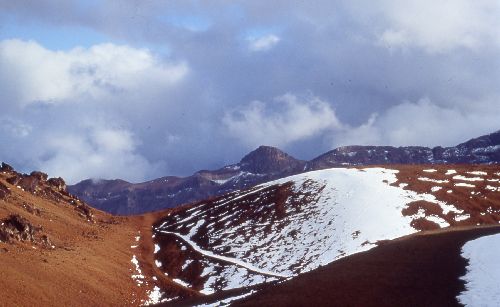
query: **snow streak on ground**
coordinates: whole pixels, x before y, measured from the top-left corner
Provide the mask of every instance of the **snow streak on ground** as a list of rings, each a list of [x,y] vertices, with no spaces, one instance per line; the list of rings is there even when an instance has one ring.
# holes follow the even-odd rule
[[[139,288],[144,285],[148,287],[148,283],[145,277],[142,273],[139,262],[135,254],[134,254],[131,260],[132,264],[134,265],[134,269],[133,273],[131,277],[136,283]],[[141,305],[146,305],[157,304],[161,302],[161,298],[163,294],[158,286],[154,286],[153,290],[147,290],[147,294],[148,298],[146,301],[141,301]],[[140,230],[135,239],[136,244],[138,244],[140,240],[141,236],[140,235]],[[132,245],[131,248],[136,249],[138,245]],[[159,261],[154,261],[158,265]],[[155,248],[156,250],[156,245]],[[161,262],[160,265],[161,267]]]
[[[330,169],[310,172],[266,183],[236,197],[223,199],[214,204],[197,206],[175,216],[168,217],[157,231],[175,235],[201,254],[236,265],[238,270],[245,269],[254,273],[278,276],[290,276],[309,271],[343,257],[373,248],[379,240],[389,240],[416,232],[410,224],[413,219],[420,217],[425,218],[445,227],[450,225],[439,216],[426,216],[420,212],[413,216],[403,216],[401,212],[409,203],[420,200],[434,203],[440,206],[444,213],[453,212],[459,220],[463,212],[453,206],[437,200],[430,194],[421,194],[389,184],[397,182],[396,174],[399,171],[380,168],[360,169]],[[217,278],[224,278],[228,284],[235,284],[232,279],[237,279],[245,285],[263,282],[263,276],[249,280],[247,272],[243,271],[247,276],[236,274],[211,275],[206,284],[215,283]],[[277,200],[275,188],[280,185],[284,186],[291,183],[282,200]]]
[[[231,263],[244,268],[255,273],[277,277],[281,277],[285,278],[290,276],[278,274],[268,271],[260,269],[252,265],[238,259],[224,256],[217,255],[209,251],[204,250],[199,247],[196,243],[191,240],[186,236],[179,234],[167,231],[159,231],[162,233],[171,234],[175,235],[180,238],[191,246],[194,250],[207,257],[216,259]]]
[[[497,260],[500,259],[500,234],[487,236],[467,242],[462,248],[462,256],[469,261],[466,275],[462,278],[466,283],[466,290],[457,297],[460,303],[466,306],[498,306],[500,299],[500,262]]]
[[[212,303],[196,305],[195,307],[208,307],[215,306],[219,307],[232,305],[231,304],[231,303],[237,300],[239,300],[251,295],[257,291],[253,290],[243,294],[237,296],[225,298],[225,299]]]

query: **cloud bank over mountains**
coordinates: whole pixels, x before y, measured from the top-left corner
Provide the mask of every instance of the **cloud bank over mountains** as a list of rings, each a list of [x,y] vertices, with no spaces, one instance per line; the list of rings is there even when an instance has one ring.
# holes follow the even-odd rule
[[[277,146],[300,158],[309,159],[336,146],[352,144],[423,145],[450,145],[499,129],[500,115],[500,4],[496,1],[383,1],[375,5],[364,1],[317,1],[313,3],[293,1],[210,1],[115,1],[94,1],[0,1],[0,142],[0,158],[26,171],[40,169],[54,176],[62,176],[73,182],[86,178],[123,178],[134,182],[169,174],[186,175],[198,169],[216,167],[237,161],[243,154],[261,144]]]

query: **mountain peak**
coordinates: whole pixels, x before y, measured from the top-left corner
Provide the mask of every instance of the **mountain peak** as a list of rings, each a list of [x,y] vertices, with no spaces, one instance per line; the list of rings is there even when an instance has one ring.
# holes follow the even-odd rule
[[[241,169],[249,172],[266,174],[287,171],[292,171],[301,167],[305,162],[298,160],[277,148],[269,146],[259,146],[258,148],[248,154],[241,160],[240,165]]]

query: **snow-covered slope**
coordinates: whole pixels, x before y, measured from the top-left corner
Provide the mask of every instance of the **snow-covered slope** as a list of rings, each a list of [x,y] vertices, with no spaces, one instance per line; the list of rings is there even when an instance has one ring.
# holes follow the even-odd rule
[[[413,233],[425,225],[436,227],[446,227],[451,224],[467,222],[472,216],[456,204],[437,199],[431,192],[449,194],[439,189],[432,189],[428,192],[417,192],[408,189],[408,184],[398,180],[398,170],[379,168],[360,169],[331,169],[309,172],[266,183],[246,191],[229,194],[214,201],[203,202],[188,209],[180,210],[166,217],[156,228],[162,247],[157,257],[162,263],[162,270],[168,275],[183,281],[187,287],[206,293],[256,284],[309,271],[343,257],[372,248],[381,240],[389,240]],[[417,178],[444,176],[450,177],[447,183],[454,178],[443,172],[424,170]],[[440,184],[415,179],[411,184],[430,184],[436,186]],[[176,263],[170,260],[176,254]]]
[[[457,297],[460,303],[466,306],[498,306],[500,299],[500,264],[498,260],[500,257],[500,235],[485,236],[478,239],[467,242],[462,249],[462,256],[469,261],[466,275],[462,278],[466,283],[466,290]]]

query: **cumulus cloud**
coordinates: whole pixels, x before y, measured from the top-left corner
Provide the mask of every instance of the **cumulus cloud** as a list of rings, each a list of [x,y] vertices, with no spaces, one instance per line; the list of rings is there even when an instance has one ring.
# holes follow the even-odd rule
[[[86,48],[77,47],[68,51],[55,51],[49,50],[33,41],[11,40],[0,41],[0,91],[7,94],[7,98],[3,102],[10,101],[16,102],[22,106],[33,103],[59,103],[85,99],[103,100],[118,99],[122,96],[128,96],[140,91],[144,93],[150,93],[161,87],[167,87],[177,82],[186,76],[188,69],[186,63],[167,64],[160,61],[148,49],[137,49],[122,45],[102,44]]]
[[[133,181],[142,181],[153,172],[154,166],[142,156],[136,153],[136,142],[129,131],[102,127],[93,127],[88,134],[59,132],[54,134],[46,135],[44,139],[46,146],[43,146],[43,151],[39,153],[39,167],[50,174],[64,174],[64,178],[70,182],[76,182],[84,178],[126,178]],[[48,155],[49,159],[43,159],[43,155]]]
[[[272,144],[278,146],[284,146],[294,142],[320,134],[327,130],[339,129],[341,125],[334,111],[329,104],[316,97],[300,98],[291,94],[287,94],[277,97],[272,103],[267,104],[263,102],[257,101],[252,102],[246,106],[230,113],[225,114],[223,121],[229,133],[243,143],[250,147],[254,147],[263,144]]]
[[[252,51],[264,51],[268,50],[272,48],[278,43],[279,43],[280,39],[279,37],[273,34],[263,36],[259,37],[249,37],[248,39],[249,45],[249,49]]]
[[[162,60],[146,49],[136,49],[125,45],[101,44],[86,48],[77,47],[67,51],[55,51],[47,49],[34,41],[6,40],[0,42],[0,90],[3,94],[0,103],[3,112],[0,117],[0,140],[5,144],[12,144],[14,148],[3,148],[2,158],[14,164],[20,163],[25,168],[40,169],[54,176],[62,176],[71,183],[88,177],[121,178],[133,181],[140,181],[160,173],[164,165],[163,161],[147,159],[140,151],[141,137],[129,130],[139,123],[147,123],[149,111],[143,112],[156,104],[165,105],[165,97],[187,76],[188,68],[184,62],[172,63]],[[122,112],[136,116],[122,116]]]
[[[237,161],[253,147],[263,144],[279,146],[299,158],[309,159],[340,144],[449,145],[496,130],[500,119],[499,100],[500,68],[499,53],[500,5],[494,0],[465,1],[351,1],[209,1],[100,1],[82,5],[82,1],[0,1],[0,87],[0,143],[0,158],[25,171],[50,169],[54,176],[122,178],[134,181],[165,175],[188,175],[199,169],[214,168]],[[86,33],[91,36],[82,47],[59,48],[81,43],[74,38]],[[58,143],[58,139],[75,142],[73,151]],[[76,161],[95,166],[87,168],[70,165]],[[307,96],[286,95],[282,93],[311,93]]]
[[[430,147],[437,146],[453,146],[475,137],[493,132],[498,130],[498,98],[491,100],[468,102],[467,105],[474,104],[473,109],[469,106],[462,106],[442,107],[425,97],[415,102],[405,101],[389,109],[381,114],[374,114],[362,125],[355,127],[347,127],[341,132],[336,135],[333,146],[356,144],[363,145],[381,144],[399,146],[411,146],[417,144]]]
[[[448,0],[444,1],[418,0],[404,1],[390,0],[382,2],[380,9],[387,20],[387,25],[385,29],[380,35],[380,42],[387,47],[398,47],[405,48],[415,46],[432,53],[439,53],[448,51],[455,48],[479,49],[486,44],[500,44],[500,33],[497,26],[500,9],[497,1],[493,0],[470,1],[464,0]]]

